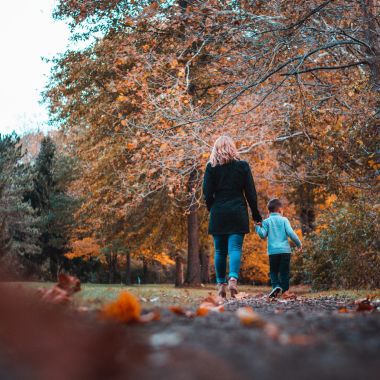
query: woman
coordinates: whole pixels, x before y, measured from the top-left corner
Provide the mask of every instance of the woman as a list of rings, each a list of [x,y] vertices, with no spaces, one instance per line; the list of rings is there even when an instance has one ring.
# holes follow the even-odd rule
[[[239,159],[239,155],[233,140],[227,136],[221,136],[216,140],[208,163],[206,167],[203,184],[203,192],[207,208],[210,213],[208,233],[213,236],[215,249],[215,265],[218,290],[218,295],[225,298],[227,285],[226,280],[226,269],[227,253],[230,257],[229,266],[229,275],[228,288],[233,298],[237,293],[237,283],[240,267],[242,247],[244,235],[249,232],[249,220],[247,206],[248,201],[254,220],[259,223],[263,220],[257,208],[257,196],[251,170],[248,163]]]

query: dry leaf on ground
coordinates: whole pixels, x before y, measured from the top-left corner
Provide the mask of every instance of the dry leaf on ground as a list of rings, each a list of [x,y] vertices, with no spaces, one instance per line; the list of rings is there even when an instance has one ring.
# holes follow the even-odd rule
[[[107,319],[111,319],[120,322],[128,323],[129,322],[139,322],[141,313],[141,308],[140,304],[138,300],[135,296],[128,292],[122,292],[116,301],[110,303],[105,305],[102,310],[102,316]]]
[[[203,300],[200,305],[197,311],[197,315],[201,316],[205,315],[210,311],[219,312],[223,312],[224,310],[224,302],[223,298],[215,296],[211,294]]]
[[[240,292],[235,295],[235,299],[240,300],[248,298],[250,298],[250,294],[249,294],[245,292]]]
[[[58,278],[58,282],[53,288],[49,289],[39,289],[39,291],[42,296],[42,300],[50,303],[57,304],[61,304],[68,303],[70,300],[72,295],[77,292],[81,290],[80,284],[80,280],[75,277],[64,274],[60,274]]]
[[[255,312],[254,311],[251,307],[240,307],[236,312],[236,314],[242,324],[246,326],[250,326],[263,327],[265,324],[265,322],[260,315]]]
[[[187,310],[180,306],[170,306],[168,309],[175,314],[188,317],[192,317],[195,316],[195,313],[189,310]]]
[[[357,306],[356,311],[359,312],[367,311],[371,311],[375,309],[375,307],[368,298],[364,298],[366,299],[360,299],[355,301],[355,303]]]

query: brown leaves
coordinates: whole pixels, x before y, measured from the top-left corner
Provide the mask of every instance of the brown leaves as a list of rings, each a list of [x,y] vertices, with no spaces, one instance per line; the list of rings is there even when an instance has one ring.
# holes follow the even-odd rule
[[[189,310],[185,310],[183,307],[179,306],[170,306],[169,309],[171,312],[177,315],[189,317],[193,317],[195,313]]]
[[[358,312],[371,311],[375,310],[375,306],[372,303],[368,297],[364,299],[362,299],[356,300],[355,303],[357,306],[356,311]]]
[[[242,325],[251,327],[262,328],[265,335],[271,339],[276,341],[284,345],[292,344],[295,345],[309,345],[314,342],[314,338],[310,336],[301,334],[289,334],[283,331],[279,326],[275,324],[270,322],[266,322],[263,318],[250,307],[240,307],[235,313]]]
[[[265,324],[265,322],[256,312],[255,313],[251,307],[241,307],[236,311],[236,315],[239,319],[242,324],[246,326],[248,326],[263,327]]]
[[[224,312],[224,300],[220,297],[215,296],[210,294],[210,295],[203,300],[199,307],[197,311],[197,315],[206,315],[209,311],[216,312]]]
[[[213,296],[210,292],[210,295],[203,300],[197,310],[194,312],[190,310],[187,310],[179,306],[169,306],[169,310],[175,314],[188,317],[190,318],[195,317],[202,317],[207,315],[211,312],[224,312],[224,300],[220,297]]]
[[[42,300],[50,303],[57,304],[61,304],[68,303],[72,295],[77,292],[81,289],[80,285],[80,281],[75,277],[63,274],[59,274],[58,283],[52,288],[47,290],[45,289],[40,289],[39,291],[42,295]]]

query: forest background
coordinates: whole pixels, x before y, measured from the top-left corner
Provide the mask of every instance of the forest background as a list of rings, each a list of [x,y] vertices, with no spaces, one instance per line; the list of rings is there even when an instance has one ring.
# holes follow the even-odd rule
[[[186,1],[72,0],[57,2],[54,17],[69,22],[73,41],[87,41],[87,47],[81,50],[70,50],[56,57],[44,97],[49,106],[51,124],[55,127],[46,137],[41,133],[0,136],[0,260],[17,276],[28,279],[55,280],[61,271],[67,271],[88,282],[131,283],[172,282],[179,286],[206,283],[214,280],[211,239],[207,234],[207,213],[203,204],[200,184],[213,142],[220,134],[228,134],[236,140],[242,158],[248,161],[253,169],[260,209],[265,214],[267,200],[275,196],[286,201],[286,215],[302,234],[305,250],[293,257],[293,283],[307,283],[316,288],[380,288],[379,202],[380,30],[379,1]],[[241,277],[245,283],[265,284],[268,280],[268,266],[265,244],[253,233],[246,237]]]

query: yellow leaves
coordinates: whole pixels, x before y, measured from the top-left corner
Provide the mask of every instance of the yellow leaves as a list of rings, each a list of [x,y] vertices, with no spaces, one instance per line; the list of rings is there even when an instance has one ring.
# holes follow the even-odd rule
[[[69,259],[73,259],[79,257],[81,257],[88,258],[92,256],[96,256],[100,255],[100,247],[99,245],[94,238],[90,237],[88,237],[84,238],[84,239],[71,242],[72,250],[72,251],[64,255]]]
[[[376,162],[376,161],[371,159],[371,160],[368,161],[368,165],[373,169],[378,170],[376,169],[380,169],[380,163]]]
[[[170,63],[170,67],[173,69],[175,69],[178,65],[178,60],[174,58]]]
[[[117,300],[106,305],[104,307],[102,311],[102,315],[105,319],[109,319],[124,323],[137,322],[140,320],[141,310],[140,304],[138,300],[135,296],[128,292],[124,291],[119,296]]]
[[[121,102],[125,102],[129,99],[124,95],[119,95],[116,100],[121,103]]]

